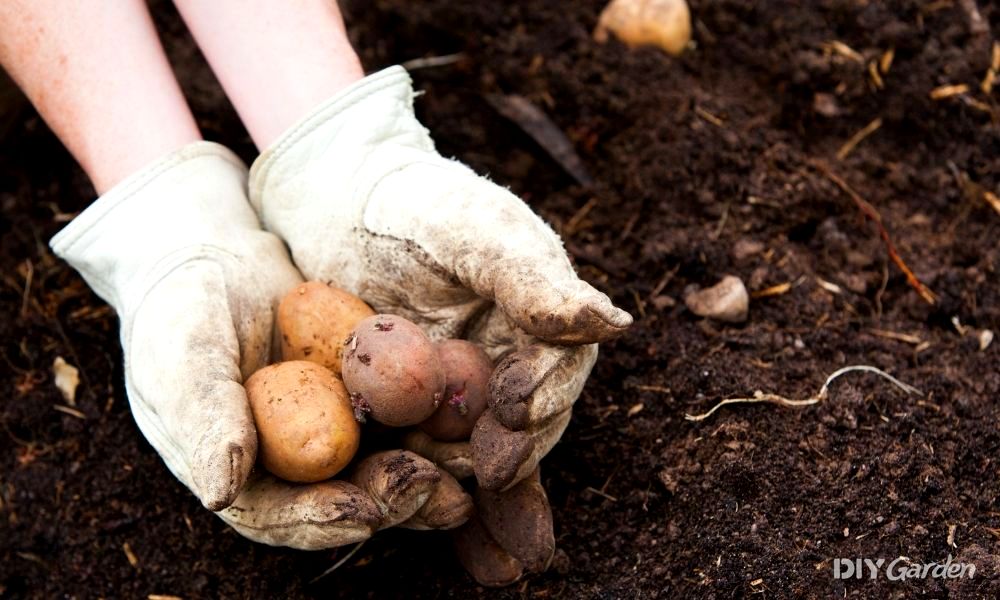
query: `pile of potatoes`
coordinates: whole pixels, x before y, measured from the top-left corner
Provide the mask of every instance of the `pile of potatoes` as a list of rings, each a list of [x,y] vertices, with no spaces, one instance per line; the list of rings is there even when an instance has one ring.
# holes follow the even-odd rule
[[[384,513],[381,527],[401,526],[413,529],[451,529],[460,561],[482,586],[505,586],[519,579],[524,571],[543,571],[555,553],[552,514],[537,471],[503,494],[479,489],[469,492],[455,479],[473,475],[471,467],[461,469],[447,460],[421,461],[409,451],[368,452],[395,428],[409,428],[403,444],[415,450],[431,441],[452,442],[467,441],[488,403],[488,383],[494,367],[484,350],[466,340],[453,339],[433,342],[417,325],[397,315],[377,314],[357,296],[319,282],[307,282],[296,287],[281,300],[277,315],[282,361],[260,369],[244,382],[258,435],[258,457],[262,466],[276,476],[292,482],[309,483],[332,479],[350,465],[349,483],[371,482],[374,470],[384,461],[408,461],[412,478],[437,482],[431,496],[396,502]],[[399,495],[398,482],[389,477],[365,490],[374,495]],[[368,432],[364,460],[352,461],[360,448],[363,429]]]
[[[361,425],[369,418],[388,427],[416,426],[436,440],[451,442],[469,439],[478,418],[487,408],[487,386],[493,365],[484,351],[470,342],[455,339],[434,342],[415,324],[397,315],[377,314],[357,296],[319,282],[306,282],[288,293],[278,307],[277,324],[281,339],[282,361],[256,371],[245,384],[259,439],[259,457],[263,466],[277,477],[294,482],[318,482],[335,476],[350,463],[361,443]]]

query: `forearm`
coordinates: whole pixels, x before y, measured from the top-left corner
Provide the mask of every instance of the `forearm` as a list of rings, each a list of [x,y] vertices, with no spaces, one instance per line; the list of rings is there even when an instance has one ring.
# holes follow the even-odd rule
[[[26,94],[48,124],[85,170],[101,194],[118,181],[160,156],[201,137],[162,49],[143,0],[6,0],[0,3],[0,62]]]
[[[263,150],[284,131],[326,99],[363,76],[361,64],[346,35],[342,18],[335,0],[298,0],[292,4],[269,0],[175,0],[177,7],[258,147]]]

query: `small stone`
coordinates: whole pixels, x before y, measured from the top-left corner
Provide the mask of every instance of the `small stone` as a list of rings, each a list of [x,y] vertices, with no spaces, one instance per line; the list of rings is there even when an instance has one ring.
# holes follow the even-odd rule
[[[984,329],[979,332],[978,337],[979,350],[984,351],[990,346],[994,338],[994,333],[988,329]]]
[[[825,117],[832,118],[839,116],[841,111],[836,99],[834,95],[829,93],[815,93],[813,103],[813,108],[815,112]]]
[[[657,310],[663,310],[667,308],[671,308],[676,305],[676,301],[670,296],[661,294],[654,297],[651,300],[652,303]]]
[[[689,310],[699,316],[726,322],[738,323],[746,320],[748,314],[749,296],[741,279],[731,275],[727,275],[720,282],[713,286],[687,295],[685,299],[685,303]]]
[[[857,273],[848,273],[843,275],[842,280],[846,288],[852,292],[859,294],[864,294],[867,289],[867,282],[863,276]]]
[[[764,251],[765,245],[759,241],[746,238],[740,238],[733,246],[731,250],[731,256],[736,261],[741,261],[749,257],[760,253]]]

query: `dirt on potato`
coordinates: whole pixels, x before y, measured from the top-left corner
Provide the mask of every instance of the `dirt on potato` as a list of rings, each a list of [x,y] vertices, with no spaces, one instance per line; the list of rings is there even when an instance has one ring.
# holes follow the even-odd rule
[[[413,59],[462,53],[457,62],[415,70],[419,114],[445,155],[457,157],[518,194],[561,232],[581,275],[635,315],[637,324],[622,339],[605,345],[563,440],[542,464],[542,479],[552,503],[558,552],[549,571],[491,594],[503,598],[992,598],[1000,595],[1000,407],[1000,340],[981,350],[987,330],[1000,334],[1000,215],[985,198],[1000,185],[997,95],[980,89],[1000,27],[1000,8],[990,2],[825,0],[809,3],[691,0],[695,45],[678,60],[653,49],[630,50],[614,40],[599,46],[590,36],[604,1],[494,2],[351,0],[345,6],[350,32],[368,71]],[[5,91],[0,141],[0,597],[144,598],[151,594],[199,597],[465,597],[482,592],[457,563],[445,533],[382,531],[333,574],[312,583],[349,549],[305,553],[253,544],[234,533],[177,483],[136,429],[125,398],[116,317],[46,245],[48,239],[94,198],[86,178],[29,106]],[[254,148],[168,3],[154,2],[157,22],[205,134],[252,160]],[[497,96],[524,96],[567,135],[594,183],[581,185],[533,139],[496,110]],[[902,554],[918,564],[952,558],[978,567],[972,580],[834,579],[835,557],[893,560]],[[762,390],[800,399],[814,394],[830,371],[852,363],[879,366],[922,392],[909,396],[873,375],[852,373],[833,383],[827,400],[811,407],[729,406],[699,424],[684,420],[721,400]],[[752,296],[746,324],[704,322],[683,308],[686,289],[713,284],[728,273],[742,278]],[[926,304],[891,262],[877,232],[824,168],[878,209],[900,255],[938,299]],[[71,407],[54,386],[51,365],[57,356],[80,368],[82,382]],[[946,85],[966,85],[966,92],[933,99],[931,91]],[[868,127],[869,133],[851,148],[844,145]]]

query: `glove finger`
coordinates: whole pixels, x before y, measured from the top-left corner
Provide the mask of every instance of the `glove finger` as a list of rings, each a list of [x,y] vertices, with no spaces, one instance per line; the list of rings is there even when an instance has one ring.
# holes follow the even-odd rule
[[[527,332],[557,343],[592,343],[617,338],[632,322],[631,315],[615,307],[607,296],[578,278],[557,234],[521,200],[507,190],[484,179],[457,162],[441,159],[413,163],[381,179],[372,192],[363,218],[365,227],[385,245],[376,254],[412,255],[417,244],[428,279],[439,283],[423,287],[438,288],[456,277],[462,286],[495,303]],[[434,299],[428,298],[426,304],[432,308]]]
[[[466,522],[474,512],[473,501],[454,477],[439,467],[440,481],[429,498],[412,517],[400,524],[400,527],[417,530],[447,530],[460,526]]]
[[[228,506],[237,496],[254,464],[257,447],[256,432],[244,389],[241,384],[241,344],[234,324],[242,316],[233,312],[229,305],[221,265],[203,260],[195,260],[180,266],[163,278],[145,298],[128,326],[123,331],[123,345],[127,350],[125,365],[127,389],[135,420],[144,434],[174,474],[194,492],[208,509],[216,511]],[[268,354],[271,323],[254,319],[255,326],[244,332],[244,365],[248,371],[265,363]],[[271,314],[268,309],[250,312]]]
[[[381,517],[379,529],[383,529],[397,525],[412,517],[428,500],[433,494],[441,479],[441,474],[434,464],[412,452],[401,450],[391,450],[376,453],[364,458],[354,469],[349,479],[354,484],[360,488],[374,501]]]
[[[474,474],[472,453],[469,441],[455,442],[443,442],[435,440],[423,431],[414,430],[403,436],[402,447],[431,461],[458,480],[464,479]]]
[[[579,396],[597,358],[598,350],[597,344],[569,347],[538,343],[520,349],[508,355],[497,364],[489,383],[489,403],[497,420],[507,428],[515,431],[525,429],[532,424],[546,421],[554,415],[569,410]]]
[[[523,566],[495,541],[482,523],[479,517],[474,515],[465,525],[454,530],[452,537],[460,563],[479,584],[488,587],[502,587],[518,581],[523,576]]]
[[[475,505],[480,519],[495,541],[530,572],[544,572],[548,567],[554,554],[555,542],[552,511],[545,491],[541,483],[538,467],[532,473],[507,491],[497,492],[478,488],[475,494]]]
[[[356,486],[344,481],[328,481],[306,485],[290,484],[267,474],[257,474],[252,477],[234,503],[217,514],[243,536],[254,541],[276,546],[285,546],[305,550],[314,550],[341,546],[365,540],[375,532],[381,521],[381,513],[373,500]]]
[[[505,427],[492,415],[492,410],[488,410],[478,421],[470,439],[475,473],[479,487],[489,490],[507,490],[526,477],[536,468],[541,460],[558,441],[571,419],[572,411],[568,410],[552,416],[546,421],[534,424],[523,430],[515,431]]]

